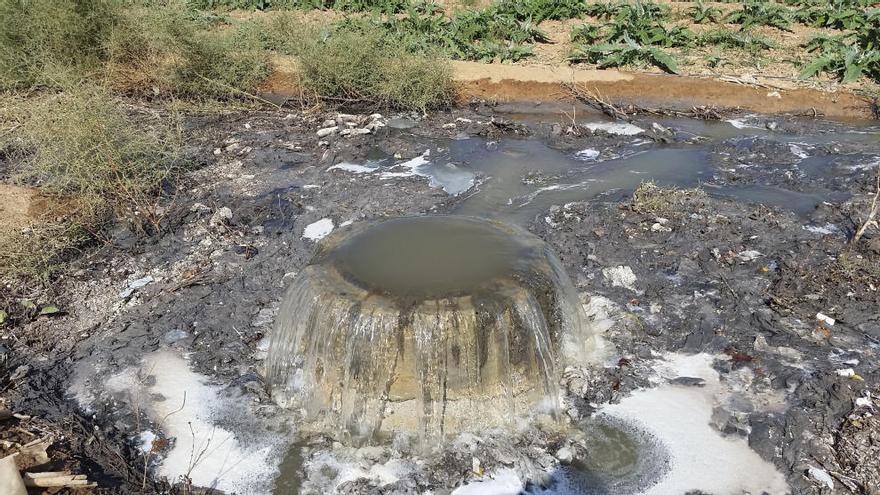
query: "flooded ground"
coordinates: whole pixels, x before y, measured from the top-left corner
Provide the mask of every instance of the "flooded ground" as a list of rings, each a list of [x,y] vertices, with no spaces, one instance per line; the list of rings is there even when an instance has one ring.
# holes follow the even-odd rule
[[[853,491],[880,484],[880,467],[866,456],[877,427],[870,419],[878,375],[880,252],[876,235],[853,247],[845,244],[866,209],[880,163],[880,137],[874,124],[732,114],[726,122],[642,118],[619,124],[580,109],[574,122],[557,108],[476,106],[447,113],[369,117],[382,123],[374,133],[316,137],[322,122],[336,114],[249,112],[191,117],[187,123],[190,158],[201,165],[169,208],[167,234],[143,241],[120,226],[113,231],[112,247],[90,253],[59,287],[56,301],[68,314],[15,328],[7,364],[18,377],[7,385],[17,411],[44,418],[66,434],[63,444],[91,478],[120,493],[139,492],[146,464],[150,491],[166,490],[162,479],[241,493],[358,493],[822,493],[832,489]],[[539,422],[454,436],[424,454],[404,434],[372,447],[347,446],[316,434],[301,439],[298,415],[277,407],[266,393],[262,372],[268,339],[285,290],[310,259],[319,239],[350,223],[400,216],[447,213],[493,218],[520,225],[545,240],[559,256],[604,344],[601,365],[572,365],[562,372],[564,428]],[[649,181],[693,190],[673,192],[639,185]]]

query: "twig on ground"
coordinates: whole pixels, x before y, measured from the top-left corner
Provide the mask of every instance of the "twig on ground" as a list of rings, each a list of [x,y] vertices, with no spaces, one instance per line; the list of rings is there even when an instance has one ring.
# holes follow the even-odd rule
[[[216,80],[208,78],[200,74],[195,75],[209,83],[217,85],[232,92],[237,93],[273,107],[278,110],[282,110],[282,106],[260,97]]]
[[[670,117],[694,118],[704,120],[722,120],[722,114],[733,109],[720,109],[710,106],[695,106],[688,110],[678,110],[671,108],[658,108],[644,107],[631,104],[623,108],[603,98],[596,88],[593,92],[583,85],[572,83],[563,83],[563,87],[577,100],[599,110],[612,119],[630,121],[632,115],[641,114]]]
[[[629,116],[620,109],[611,103],[602,99],[598,89],[591,91],[584,86],[573,83],[563,83],[563,87],[573,96],[578,100],[591,106],[601,111],[609,117],[619,120],[629,120]]]
[[[876,179],[876,191],[872,201],[870,210],[866,219],[854,236],[851,242],[854,244],[858,242],[862,237],[867,229],[871,226],[880,228],[877,221],[878,207],[880,207],[880,173],[878,173]]]

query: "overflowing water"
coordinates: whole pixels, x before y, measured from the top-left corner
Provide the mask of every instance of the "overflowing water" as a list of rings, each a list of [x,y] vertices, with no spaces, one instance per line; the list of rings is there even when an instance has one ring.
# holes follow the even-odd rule
[[[267,380],[273,397],[280,403],[305,409],[310,425],[338,433],[341,438],[354,441],[374,439],[379,432],[404,431],[436,439],[453,432],[508,423],[522,415],[555,414],[558,403],[558,372],[561,359],[584,360],[590,351],[591,339],[577,294],[555,255],[543,241],[519,228],[468,217],[433,216],[402,218],[340,230],[325,239],[310,264],[296,277],[281,308],[266,361]]]

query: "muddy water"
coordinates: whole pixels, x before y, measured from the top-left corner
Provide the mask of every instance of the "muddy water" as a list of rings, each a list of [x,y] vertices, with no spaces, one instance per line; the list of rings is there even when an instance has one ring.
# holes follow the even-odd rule
[[[584,125],[611,132],[588,147],[576,148],[576,143],[560,144],[563,138],[504,138],[497,140],[461,135],[455,139],[426,141],[423,155],[407,161],[397,161],[374,150],[366,166],[386,180],[409,175],[426,177],[432,186],[463,198],[454,213],[497,218],[521,224],[530,222],[554,205],[608,196],[612,199],[629,195],[641,182],[654,181],[663,186],[689,187],[702,186],[711,195],[779,207],[807,217],[822,201],[837,202],[847,199],[850,195],[840,181],[855,171],[877,167],[879,157],[857,151],[879,145],[876,129],[870,126],[846,127],[826,123],[813,129],[802,125],[786,128],[771,120],[749,115],[716,123],[682,119],[659,120],[662,129],[652,128],[652,121],[634,123],[644,132],[598,120]],[[560,115],[510,113],[509,117],[526,123],[559,121]]]

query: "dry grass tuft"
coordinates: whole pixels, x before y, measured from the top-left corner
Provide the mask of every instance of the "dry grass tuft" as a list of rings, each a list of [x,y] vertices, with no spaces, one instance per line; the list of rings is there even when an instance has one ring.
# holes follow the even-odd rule
[[[644,182],[634,191],[631,208],[638,213],[662,216],[674,216],[686,210],[685,206],[701,205],[707,196],[704,190],[697,188],[688,189],[668,188],[663,188],[652,182]]]

